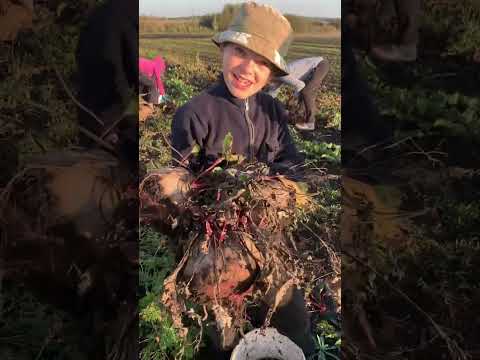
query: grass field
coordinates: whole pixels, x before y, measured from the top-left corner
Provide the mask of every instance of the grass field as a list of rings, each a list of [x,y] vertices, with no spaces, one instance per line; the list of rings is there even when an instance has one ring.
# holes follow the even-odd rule
[[[142,34],[140,37],[140,56],[148,57],[152,57],[157,54],[164,56],[167,60],[173,63],[182,63],[189,59],[199,59],[204,62],[210,64],[217,64],[219,61],[219,50],[211,40],[213,34],[182,34],[162,33],[160,34]],[[340,54],[340,38],[338,34],[302,34],[295,37],[287,56],[287,61],[293,60],[306,57],[321,56],[327,58],[331,65],[331,70],[326,80],[326,85],[339,91]]]

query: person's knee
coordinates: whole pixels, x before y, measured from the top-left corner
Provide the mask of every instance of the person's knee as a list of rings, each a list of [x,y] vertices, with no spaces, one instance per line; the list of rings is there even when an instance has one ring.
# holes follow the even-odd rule
[[[321,78],[322,79],[325,77],[330,69],[330,63],[328,62],[329,61],[325,59],[319,63],[316,69],[316,74],[318,74],[317,76]]]
[[[307,87],[307,85],[301,92],[301,98],[300,98],[306,105],[310,103],[315,96],[315,94],[317,89],[311,87]]]
[[[311,334],[311,321],[310,316],[307,310],[306,303],[304,297],[303,290],[299,289],[295,286],[292,286],[286,293],[278,308],[272,317],[271,325],[275,327],[279,332],[288,337],[298,345],[306,354],[311,353],[314,349],[314,345]]]

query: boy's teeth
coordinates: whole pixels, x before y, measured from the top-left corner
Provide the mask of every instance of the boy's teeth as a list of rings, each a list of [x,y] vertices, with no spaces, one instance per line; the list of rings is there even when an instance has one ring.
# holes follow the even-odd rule
[[[241,78],[239,79],[242,84],[245,85],[249,85],[251,82],[248,80],[246,80]]]
[[[251,83],[252,82],[239,76],[236,76],[237,81],[244,86],[249,86]]]

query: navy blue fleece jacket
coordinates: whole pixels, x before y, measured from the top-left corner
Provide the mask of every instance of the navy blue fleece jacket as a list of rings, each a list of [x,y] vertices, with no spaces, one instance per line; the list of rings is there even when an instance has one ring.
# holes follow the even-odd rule
[[[303,156],[297,151],[287,126],[287,112],[281,103],[265,93],[260,92],[244,100],[233,97],[222,79],[178,109],[174,117],[172,125],[172,144],[175,149],[173,156],[178,160],[188,158],[196,143],[201,148],[199,156],[200,163],[207,165],[222,155],[225,136],[230,132],[233,137],[232,153],[245,156],[250,161],[257,160],[267,164],[277,171],[283,171],[303,161]]]

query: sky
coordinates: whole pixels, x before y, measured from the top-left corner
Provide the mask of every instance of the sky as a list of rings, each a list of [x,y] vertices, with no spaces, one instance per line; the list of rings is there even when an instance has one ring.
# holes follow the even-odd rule
[[[196,16],[203,15],[210,13],[220,12],[224,5],[230,3],[240,3],[244,0],[139,0],[140,11],[140,15],[146,15],[164,17],[173,17]],[[314,17],[331,17],[336,18],[340,17],[341,0],[256,0],[256,2],[272,5],[284,13]]]

